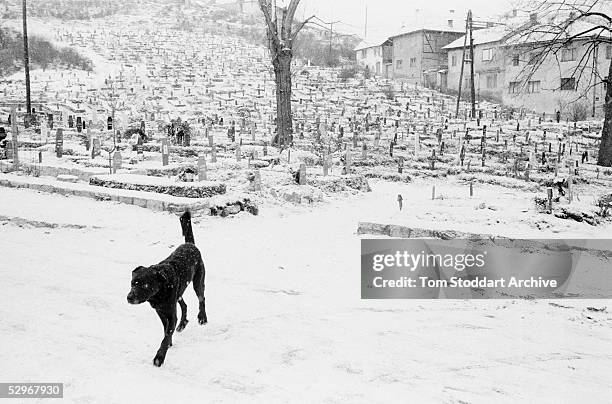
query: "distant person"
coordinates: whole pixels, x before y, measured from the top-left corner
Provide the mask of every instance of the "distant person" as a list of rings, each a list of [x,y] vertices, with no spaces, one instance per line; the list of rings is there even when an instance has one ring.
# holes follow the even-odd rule
[[[0,144],[7,138],[7,134],[5,129],[3,128],[5,127],[0,127]]]

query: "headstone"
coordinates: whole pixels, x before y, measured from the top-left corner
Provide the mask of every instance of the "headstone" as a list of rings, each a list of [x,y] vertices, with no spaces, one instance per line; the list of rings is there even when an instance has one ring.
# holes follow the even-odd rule
[[[92,153],[91,155],[93,160],[96,156],[99,156],[101,152],[101,146],[100,139],[96,137],[92,139],[92,146],[91,151],[92,149]]]
[[[326,176],[328,175],[329,171],[329,157],[326,155],[324,155],[323,158],[323,175]]]
[[[55,147],[56,155],[59,159],[63,157],[63,133],[62,129],[58,129],[56,133],[56,138]]]
[[[42,123],[41,124],[41,141],[45,144],[47,143],[48,139],[48,128],[46,120],[43,119]]]
[[[206,181],[207,179],[207,168],[206,159],[204,155],[200,155],[198,158],[198,180],[201,181]]]
[[[305,164],[301,164],[299,170],[299,185],[306,185],[306,166]]]
[[[346,150],[345,155],[345,160],[346,174],[349,174],[352,164],[352,154],[350,150]]]
[[[259,169],[256,169],[254,175],[254,188],[255,192],[259,192],[262,190],[261,179],[261,174]]]
[[[18,133],[17,120],[16,109],[13,107],[11,110],[10,119],[11,117],[12,139],[12,156],[14,168],[16,171],[19,167],[18,141]]]
[[[120,151],[117,150],[113,155],[113,173],[115,173],[122,168],[122,156],[120,152]]]
[[[162,142],[161,148],[162,158],[162,162],[163,166],[167,166],[169,163],[169,156],[170,154],[169,143],[168,139],[163,139]]]

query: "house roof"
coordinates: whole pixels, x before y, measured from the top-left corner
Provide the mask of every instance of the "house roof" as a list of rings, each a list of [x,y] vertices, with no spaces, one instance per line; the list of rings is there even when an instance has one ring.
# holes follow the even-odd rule
[[[444,32],[451,33],[457,33],[457,34],[465,32],[464,28],[451,27],[447,25],[443,24],[424,24],[422,25],[416,25],[405,27],[391,35],[389,38],[394,38],[406,35],[409,35],[417,32],[426,31]]]
[[[377,35],[379,36],[373,36],[361,41],[355,48],[354,51],[357,51],[383,45],[387,40],[388,42],[389,37],[387,36]]]
[[[473,35],[474,45],[479,45],[491,43],[500,42],[506,38],[511,32],[511,28],[504,25],[500,25],[489,28],[474,30]],[[444,47],[442,48],[446,50],[459,48],[463,48],[465,41],[465,35],[461,36],[463,37],[457,39]]]

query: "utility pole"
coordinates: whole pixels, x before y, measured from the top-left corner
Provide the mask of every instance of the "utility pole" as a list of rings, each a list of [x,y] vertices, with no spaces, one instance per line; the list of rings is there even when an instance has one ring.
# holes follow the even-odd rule
[[[464,71],[466,60],[466,52],[467,42],[470,24],[469,26],[469,13],[468,15],[468,20],[466,20],[466,28],[464,40],[463,52],[461,64],[461,71],[459,80],[458,91],[458,95],[456,109],[456,119],[459,115],[460,104],[462,93]]]
[[[368,7],[366,2],[365,9],[365,20],[364,37],[364,41],[367,37],[367,33],[368,19]]]
[[[25,78],[26,80],[26,109],[27,113],[26,122],[30,123],[29,122],[30,116],[32,112],[31,103],[30,75],[29,60],[28,36],[27,31],[27,11],[26,0],[22,0],[22,9],[23,29],[24,51]]]
[[[476,115],[476,101],[474,73],[474,67],[475,63],[474,54],[473,26],[473,19],[472,12],[470,9],[468,12],[468,19],[470,42],[471,78],[470,80],[471,84],[471,92],[472,114],[472,119],[475,119]]]
[[[595,83],[597,79],[597,72],[598,58],[599,46],[597,43],[594,48],[593,59],[593,68],[592,79],[594,84],[593,85],[593,98],[592,113],[592,117],[594,118],[596,114],[596,109],[597,89],[597,85],[595,85]]]
[[[333,30],[333,25],[336,23],[334,22],[330,22],[330,32],[329,47],[328,62],[331,67],[332,61],[332,48]]]

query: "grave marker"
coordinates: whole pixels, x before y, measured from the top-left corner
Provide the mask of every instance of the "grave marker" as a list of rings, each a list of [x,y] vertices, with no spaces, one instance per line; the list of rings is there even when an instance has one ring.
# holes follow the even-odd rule
[[[302,163],[301,165],[300,163],[299,174],[299,185],[306,185],[306,165]]]
[[[120,152],[120,151],[117,150],[113,155],[113,174],[114,174],[119,170],[122,168],[122,156]]]
[[[163,166],[167,166],[169,163],[169,158],[170,152],[169,145],[169,141],[167,138],[162,140],[161,150],[162,156],[162,162]]]
[[[18,143],[18,134],[17,119],[16,110],[14,107],[11,109],[10,120],[11,118],[12,141],[11,149],[14,168],[16,171],[19,167]]]
[[[206,181],[207,179],[207,168],[206,159],[204,155],[200,155],[198,158],[198,180],[201,181]]]
[[[58,129],[56,133],[56,142],[55,147],[56,155],[59,159],[63,157],[63,133],[62,129]]]

